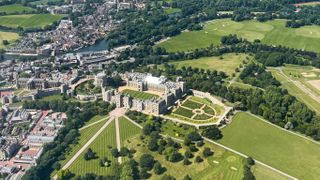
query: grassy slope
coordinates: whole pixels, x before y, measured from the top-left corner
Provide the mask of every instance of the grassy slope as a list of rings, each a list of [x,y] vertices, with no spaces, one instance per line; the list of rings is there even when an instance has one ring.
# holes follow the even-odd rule
[[[117,161],[111,154],[111,150],[107,147],[109,146],[116,147],[116,140],[115,125],[114,120],[95,140],[92,144],[90,144],[89,148],[91,148],[98,158],[94,159],[88,161],[84,160],[84,155],[87,150],[84,151],[75,161],[70,167],[69,170],[77,175],[83,175],[87,173],[93,173],[99,175],[110,175],[114,173],[114,171],[113,167]],[[99,159],[104,158],[102,157],[107,157],[111,162],[112,165],[109,167],[100,167],[99,164]]]
[[[196,68],[214,70],[226,72],[228,75],[232,75],[232,73],[234,73],[236,68],[241,64],[243,60],[245,60],[246,55],[244,54],[239,54],[232,53],[228,54],[222,55],[223,59],[219,59],[221,58],[216,56],[210,57],[206,57],[192,60],[180,61],[175,62],[171,63],[177,66],[177,68],[181,68],[183,66],[187,67],[190,66],[194,68]]]
[[[246,113],[238,113],[234,118],[232,123],[223,129],[223,133],[224,137],[219,142],[229,147],[239,151],[276,168],[296,177],[300,179],[317,179],[320,175],[320,154],[318,153],[320,150],[320,146],[302,138],[279,129]]]
[[[203,30],[199,31],[184,32],[179,35],[172,38],[156,46],[165,47],[169,52],[191,50],[191,49],[208,47],[212,44],[216,45],[220,44],[220,37],[231,34],[236,34],[251,41],[255,39],[260,39],[264,43],[274,45],[282,45],[290,47],[295,48],[310,50],[319,52],[320,42],[320,26],[305,26],[297,29],[293,28],[285,28],[285,20],[278,20],[270,21],[263,23],[258,22],[253,20],[249,21],[237,22],[232,21],[229,19],[222,19],[218,20],[212,21],[206,24]]]
[[[0,16],[0,25],[13,28],[21,27],[26,29],[33,28],[43,28],[48,25],[52,24],[53,22],[58,21],[64,16],[60,15],[42,14],[41,14],[30,14],[26,15],[16,15]]]
[[[18,4],[14,4],[10,5],[0,6],[0,12],[3,12],[9,14],[18,13],[27,12],[31,12],[36,11],[36,10],[30,7],[25,6]]]
[[[0,49],[3,48],[4,48],[3,41],[4,40],[8,40],[10,44],[11,43],[15,41],[21,37],[16,33],[10,32],[6,32],[0,31]]]

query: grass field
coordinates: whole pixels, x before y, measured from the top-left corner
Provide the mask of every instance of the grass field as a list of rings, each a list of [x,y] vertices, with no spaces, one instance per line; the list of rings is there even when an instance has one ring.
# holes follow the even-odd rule
[[[243,175],[243,158],[237,155],[223,149],[212,144],[207,143],[202,147],[198,148],[200,150],[193,155],[200,155],[204,147],[210,147],[214,151],[214,155],[208,158],[204,158],[204,161],[200,163],[194,163],[195,156],[189,160],[193,163],[185,167],[182,161],[175,163],[170,162],[166,160],[164,156],[159,154],[158,152],[152,152],[147,149],[147,144],[139,139],[135,139],[135,140],[127,144],[128,147],[136,149],[137,151],[134,155],[134,159],[138,160],[142,154],[152,154],[156,160],[157,160],[168,170],[163,174],[168,174],[173,176],[177,179],[183,179],[184,176],[188,174],[194,179],[209,180],[221,180],[228,179],[237,180],[241,180]],[[152,173],[151,179],[158,180],[162,179],[162,175],[156,175]],[[183,154],[186,149],[184,145],[179,151]],[[231,167],[238,169],[236,170],[232,170]]]
[[[53,22],[58,21],[64,16],[62,15],[42,14],[28,14],[26,15],[16,15],[0,16],[0,25],[3,26],[13,28],[21,27],[25,29],[39,28],[43,28],[48,25],[51,25]]]
[[[159,96],[157,95],[145,92],[142,92],[128,89],[124,89],[121,93],[125,95],[131,96],[131,97],[139,99],[144,100],[155,98],[159,98]]]
[[[90,148],[96,153],[97,158],[95,159],[87,160],[89,161],[84,160],[84,154],[86,150],[77,158],[69,168],[70,171],[77,175],[83,175],[87,173],[93,173],[99,175],[110,175],[114,174],[114,166],[117,161],[111,154],[111,149],[107,148],[109,147],[107,146],[116,147],[116,140],[115,125],[114,120],[95,140],[89,147]],[[99,164],[99,159],[103,158],[106,157],[110,160],[111,160],[111,166],[109,167],[101,167]]]
[[[288,90],[289,93],[294,96],[300,101],[304,103],[310,108],[318,113],[320,113],[320,102],[319,102],[314,99],[310,97],[311,96],[299,88],[293,83],[284,77],[279,71],[275,70],[270,70],[270,71],[275,78],[281,83],[281,87]]]
[[[120,137],[122,146],[125,142],[126,142],[131,138],[139,134],[140,134],[141,130],[140,128],[130,122],[130,121],[123,117],[121,117],[120,116],[119,121]]]
[[[30,2],[31,5],[46,5],[50,2],[62,2],[62,0],[40,0],[38,1]]]
[[[181,9],[177,8],[167,8],[164,10],[166,14],[172,14],[181,12]]]
[[[18,4],[14,4],[10,5],[0,6],[0,12],[2,13],[11,14],[22,13],[35,12],[36,10],[30,7],[25,6]]]
[[[3,44],[3,40],[7,40],[9,43],[13,43],[21,37],[16,33],[10,32],[8,32],[0,31],[0,49],[6,47]]]
[[[245,54],[241,54],[229,53],[230,54],[225,54],[222,56],[205,57],[197,59],[191,60],[180,61],[169,63],[177,66],[177,68],[181,68],[183,66],[187,67],[190,66],[194,68],[205,69],[221,71],[225,72],[229,75],[233,75],[231,74],[234,73],[236,68],[238,68],[241,63],[249,56]]]
[[[233,122],[222,130],[223,134],[223,138],[219,142],[231,148],[241,152],[265,163],[271,166],[298,178],[311,180],[320,178],[320,154],[318,153],[320,150],[320,145],[319,145],[295,135],[282,130],[259,119],[247,113],[239,113],[234,116]]]
[[[256,165],[252,166],[252,171],[256,179],[257,180],[292,180],[288,178],[287,177],[280,174],[274,171],[259,164],[254,164]]]
[[[80,130],[80,135],[79,139],[78,144],[72,146],[70,151],[65,155],[65,159],[61,161],[60,162],[62,166],[66,164],[81,148],[90,138],[94,135],[93,132],[97,132],[103,125],[106,122],[101,122],[96,124],[81,131]],[[51,173],[53,174],[57,173],[55,172]]]
[[[262,23],[254,20],[239,22],[235,22],[228,19],[219,19],[221,20],[216,20],[206,23],[203,30],[197,31],[184,32],[179,35],[157,45],[157,46],[166,48],[168,52],[185,51],[190,50],[198,48],[202,48],[210,46],[211,44],[216,45],[220,44],[221,37],[227,35],[232,34],[236,34],[243,38],[245,38],[250,41],[257,39],[260,39],[264,43],[271,45],[281,45],[301,49],[309,50],[313,51],[320,52],[320,26],[304,26],[300,28],[289,28],[285,27],[285,20],[275,20]]]

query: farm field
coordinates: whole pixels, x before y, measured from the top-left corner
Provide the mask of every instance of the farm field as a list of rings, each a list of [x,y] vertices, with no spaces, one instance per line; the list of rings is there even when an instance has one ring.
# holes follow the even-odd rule
[[[241,152],[280,170],[298,178],[299,179],[317,179],[320,175],[320,154],[318,153],[320,149],[320,145],[314,143],[303,138],[280,129],[253,116],[247,113],[239,113],[235,115],[231,124],[222,129],[223,134],[223,138],[217,142]]]
[[[289,93],[294,96],[300,101],[304,103],[310,108],[318,113],[320,113],[320,103],[311,97],[310,96],[310,95],[302,90],[298,87],[292,82],[290,81],[278,71],[276,70],[269,70],[276,79],[281,83],[281,87],[288,90]]]
[[[3,26],[13,28],[21,27],[25,29],[39,28],[43,28],[48,25],[50,25],[54,22],[58,21],[64,16],[62,15],[40,14],[28,14],[26,15],[16,15],[0,16],[0,25]]]
[[[25,6],[18,4],[14,4],[10,5],[0,6],[0,12],[3,13],[9,14],[22,13],[35,12],[36,10],[30,7]]]
[[[176,68],[180,68],[183,66],[187,67],[189,66],[195,68],[213,70],[222,71],[226,73],[230,76],[234,73],[236,68],[238,68],[243,61],[244,60],[248,57],[250,57],[248,55],[239,53],[240,54],[230,53],[229,54],[225,54],[222,56],[205,57],[197,59],[181,61],[178,61],[170,63],[176,66],[178,67]]]
[[[123,89],[125,90],[121,91],[122,94],[130,96],[134,98],[141,99],[141,100],[145,100],[154,98],[158,98],[159,96],[157,95],[145,92],[142,92],[129,89]]]
[[[111,149],[112,147],[116,147],[116,138],[115,125],[115,121],[113,121],[89,146],[88,148],[91,148],[96,154],[97,158],[86,161],[84,158],[84,155],[87,150],[87,149],[77,158],[69,168],[69,170],[73,173],[77,175],[83,175],[86,173],[93,173],[99,175],[110,175],[114,174],[115,169],[114,168],[115,163],[117,163],[117,161],[111,154]],[[101,167],[99,164],[99,159],[105,158],[103,157],[107,157],[107,159],[111,161],[111,166],[109,167]],[[91,133],[92,135],[92,130]]]
[[[3,43],[3,40],[7,40],[9,43],[13,43],[21,37],[16,33],[10,32],[8,32],[0,31],[0,49],[5,47]]]
[[[218,20],[210,21],[204,25],[204,29],[199,31],[194,31],[184,32],[177,36],[172,37],[168,40],[156,45],[157,46],[165,48],[168,52],[186,51],[198,48],[204,48],[210,46],[211,44],[216,45],[220,44],[221,37],[227,35],[231,34],[235,34],[250,41],[254,41],[256,39],[260,39],[262,43],[273,45],[280,45],[287,46],[293,48],[309,50],[313,51],[320,52],[320,26],[306,26],[299,28],[289,28],[285,27],[285,20],[276,20],[264,22],[262,23],[254,20],[239,22],[235,22],[228,19],[222,19]]]
[[[127,141],[133,137],[141,133],[141,129],[132,123],[124,117],[120,117],[119,120],[120,137],[121,141],[121,145],[122,145]]]

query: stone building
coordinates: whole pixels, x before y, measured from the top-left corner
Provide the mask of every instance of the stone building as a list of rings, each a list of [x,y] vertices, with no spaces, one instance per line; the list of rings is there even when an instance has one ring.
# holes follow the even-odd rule
[[[23,88],[30,90],[35,89],[44,89],[56,87],[60,87],[61,83],[59,81],[49,80],[38,78],[17,78],[16,82],[16,86],[18,89]]]
[[[136,73],[127,73],[119,75],[126,81],[126,86],[122,88],[127,88],[142,92],[145,91],[154,92],[162,95],[158,98],[154,98],[145,100],[135,98],[122,94],[115,89],[111,89],[107,90],[106,88],[102,87],[102,96],[104,101],[112,102],[118,107],[122,107],[147,113],[157,115],[165,113],[169,107],[173,105],[177,99],[181,98],[185,94],[186,90],[184,82],[178,81],[175,82],[169,81],[164,77],[155,77],[150,74]]]

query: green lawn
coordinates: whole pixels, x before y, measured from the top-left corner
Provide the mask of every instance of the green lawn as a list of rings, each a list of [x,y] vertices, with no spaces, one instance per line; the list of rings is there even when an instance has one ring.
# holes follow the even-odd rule
[[[58,21],[64,16],[62,15],[42,14],[28,14],[26,15],[16,15],[0,16],[0,25],[3,26],[13,28],[21,27],[25,29],[39,28],[43,28],[48,25],[50,25],[54,22]]]
[[[95,140],[89,147],[90,148],[95,152],[97,157],[96,159],[88,160],[89,161],[84,160],[84,155],[87,150],[84,151],[73,163],[69,168],[69,170],[73,173],[77,175],[83,175],[87,173],[93,173],[99,175],[111,175],[115,173],[114,165],[118,162],[117,161],[111,154],[111,149],[107,146],[116,147],[116,138],[115,125],[114,120]],[[101,167],[99,164],[99,160],[105,157],[109,158],[107,159],[112,161],[111,162],[111,166],[109,167]],[[91,133],[93,132],[92,130]]]
[[[193,101],[187,100],[184,102],[183,102],[182,106],[187,107],[193,109],[199,109],[204,105]]]
[[[60,162],[61,166],[65,165],[81,148],[94,134],[93,132],[97,132],[103,125],[106,122],[104,121],[99,123],[98,123],[92,126],[80,131],[80,135],[79,139],[78,144],[72,146],[70,151],[65,155],[65,159],[61,161]],[[53,176],[56,172],[56,171],[52,173]]]
[[[40,0],[38,1],[30,2],[31,5],[46,5],[50,2],[62,2],[62,0]]]
[[[85,82],[84,82],[77,86],[76,89],[76,94],[81,95],[89,95],[101,93],[101,87],[99,86],[95,86],[94,84],[94,80],[90,80]]]
[[[119,123],[120,135],[121,143],[122,145],[131,138],[135,136],[141,132],[141,129],[135,125],[125,118],[124,117],[120,117],[119,119]]]
[[[109,115],[103,115],[105,116],[101,115],[95,115],[94,117],[89,120],[90,121],[85,122],[85,125],[84,126],[94,123],[100,120],[104,119]],[[105,122],[104,120],[103,122]]]
[[[219,142],[231,148],[241,152],[265,163],[271,166],[298,178],[311,180],[320,178],[320,145],[319,145],[295,135],[284,131],[265,122],[247,113],[238,113],[234,118],[232,123],[223,129],[223,138]]]
[[[3,40],[7,40],[9,42],[9,46],[12,42],[13,43],[21,37],[16,33],[10,32],[8,32],[0,31],[0,49],[5,47],[3,43]]]
[[[173,113],[175,114],[189,118],[191,118],[193,116],[193,112],[191,110],[183,108],[184,107],[178,107],[178,109],[176,109]]]
[[[159,98],[159,96],[157,95],[144,92],[137,91],[128,89],[126,89],[121,92],[121,93],[125,95],[131,96],[131,97],[139,99],[144,100],[155,98]]]
[[[291,180],[285,176],[282,175],[274,171],[259,164],[257,164],[253,166],[251,171],[252,171],[256,179],[257,180]]]
[[[245,38],[250,41],[257,39],[260,39],[264,43],[271,45],[281,45],[300,49],[304,49],[313,51],[320,52],[320,26],[304,26],[300,28],[289,28],[285,27],[285,20],[275,20],[262,23],[254,20],[238,22],[231,21],[230,19],[220,19],[218,20],[210,21],[205,25],[203,30],[197,31],[184,32],[179,35],[172,38],[164,42],[157,45],[157,46],[166,48],[168,52],[185,51],[190,50],[198,48],[202,48],[210,46],[211,44],[216,45],[220,44],[221,37],[227,35],[232,34],[236,34],[243,38]]]
[[[222,56],[205,57],[197,59],[181,61],[178,61],[170,63],[177,66],[177,68],[181,68],[183,66],[187,67],[189,66],[195,68],[213,70],[221,71],[225,72],[229,75],[233,75],[231,74],[235,72],[235,69],[239,67],[241,63],[249,56],[245,54],[241,54],[229,53],[230,54],[225,54]]]
[[[177,8],[167,8],[164,10],[166,14],[172,14],[181,12],[181,9]]]
[[[24,13],[35,12],[36,10],[30,7],[24,6],[20,4],[14,4],[10,5],[0,6],[0,12],[2,13],[11,14]]]

